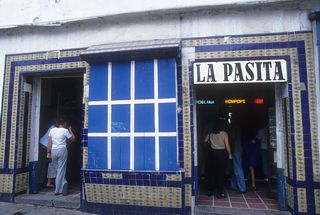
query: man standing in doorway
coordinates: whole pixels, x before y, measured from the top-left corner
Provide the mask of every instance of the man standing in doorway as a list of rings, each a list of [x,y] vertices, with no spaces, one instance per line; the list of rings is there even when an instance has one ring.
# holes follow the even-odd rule
[[[242,193],[246,193],[246,187],[243,170],[242,163],[242,142],[241,129],[238,125],[238,120],[236,115],[234,115],[232,119],[231,127],[230,132],[230,138],[231,140],[233,160],[232,159],[233,168],[233,172],[231,180],[231,188],[237,190]]]
[[[75,139],[75,137],[70,126],[66,130],[67,125],[66,121],[62,119],[59,119],[57,123],[57,127],[50,130],[49,135],[48,141],[47,158],[51,158],[53,162],[57,162],[57,173],[55,181],[56,188],[55,189],[55,195],[59,195],[61,194],[66,195],[67,193],[67,186],[68,186],[67,182],[65,178],[66,173],[67,159],[68,152],[67,151],[67,140],[71,141],[72,143]]]

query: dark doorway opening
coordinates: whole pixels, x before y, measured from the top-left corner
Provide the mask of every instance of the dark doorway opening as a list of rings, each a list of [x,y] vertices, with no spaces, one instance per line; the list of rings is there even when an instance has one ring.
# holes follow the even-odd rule
[[[275,84],[271,83],[266,84],[260,83],[258,84],[227,84],[205,85],[194,85],[196,98],[197,130],[198,173],[199,191],[200,196],[199,201],[199,205],[203,204],[213,206],[228,206],[233,207],[232,197],[241,199],[242,203],[235,204],[242,208],[251,208],[246,198],[249,194],[249,199],[255,197],[257,202],[261,204],[261,209],[277,209],[277,194],[277,171],[275,155],[276,149],[275,138]],[[204,141],[205,136],[209,133],[216,120],[222,121],[230,140],[231,124],[237,117],[237,123],[241,131],[242,159],[242,165],[247,191],[246,193],[241,193],[230,189],[230,183],[233,172],[232,166],[232,162],[229,162],[226,172],[226,177],[225,186],[228,198],[228,202],[219,203],[224,200],[214,201],[215,197],[207,197],[208,189],[207,183],[208,173],[206,167],[208,160],[208,148],[206,148]],[[256,154],[256,163],[254,170],[257,190],[251,191],[251,179],[248,154],[252,153],[251,146],[247,146],[246,142],[249,137],[256,137],[259,129],[263,127],[267,127],[267,141],[268,145],[266,155],[267,159],[263,159],[259,145]],[[266,197],[269,207],[264,201]]]
[[[75,143],[67,143],[68,155],[66,177],[69,185],[69,189],[74,190],[80,190],[81,149],[81,133],[83,113],[83,106],[82,102],[83,96],[83,78],[81,74],[71,76],[67,75],[63,77],[43,77],[41,83],[41,97],[39,138],[43,137],[48,131],[51,126],[53,126],[58,118],[63,118],[67,121],[68,125],[72,126],[76,139]],[[38,173],[39,190],[47,190],[46,186],[47,180],[47,168],[48,166],[46,156],[46,147],[40,143],[39,152],[39,175]]]

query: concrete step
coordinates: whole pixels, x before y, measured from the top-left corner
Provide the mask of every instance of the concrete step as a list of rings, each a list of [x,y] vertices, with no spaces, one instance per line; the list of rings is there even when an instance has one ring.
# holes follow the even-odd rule
[[[29,204],[47,206],[59,208],[75,209],[79,209],[80,207],[80,197],[79,195],[61,196],[56,196],[53,194],[50,195],[46,194],[22,194],[16,197],[15,198],[15,203]]]

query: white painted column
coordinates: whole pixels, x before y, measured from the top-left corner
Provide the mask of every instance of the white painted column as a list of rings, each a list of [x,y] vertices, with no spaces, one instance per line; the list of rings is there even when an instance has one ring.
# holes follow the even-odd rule
[[[39,147],[39,127],[40,115],[41,95],[41,79],[39,78],[34,78],[33,83],[32,96],[32,100],[31,121],[31,130],[30,139],[31,137],[30,146],[29,162],[38,161]]]

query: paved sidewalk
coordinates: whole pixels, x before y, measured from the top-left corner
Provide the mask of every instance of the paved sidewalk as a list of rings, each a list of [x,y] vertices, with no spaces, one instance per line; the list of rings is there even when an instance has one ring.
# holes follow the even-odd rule
[[[27,204],[8,203],[4,202],[0,202],[0,214],[7,215],[58,215],[94,215],[91,213],[85,213],[78,210],[59,208],[44,206],[38,206]]]

